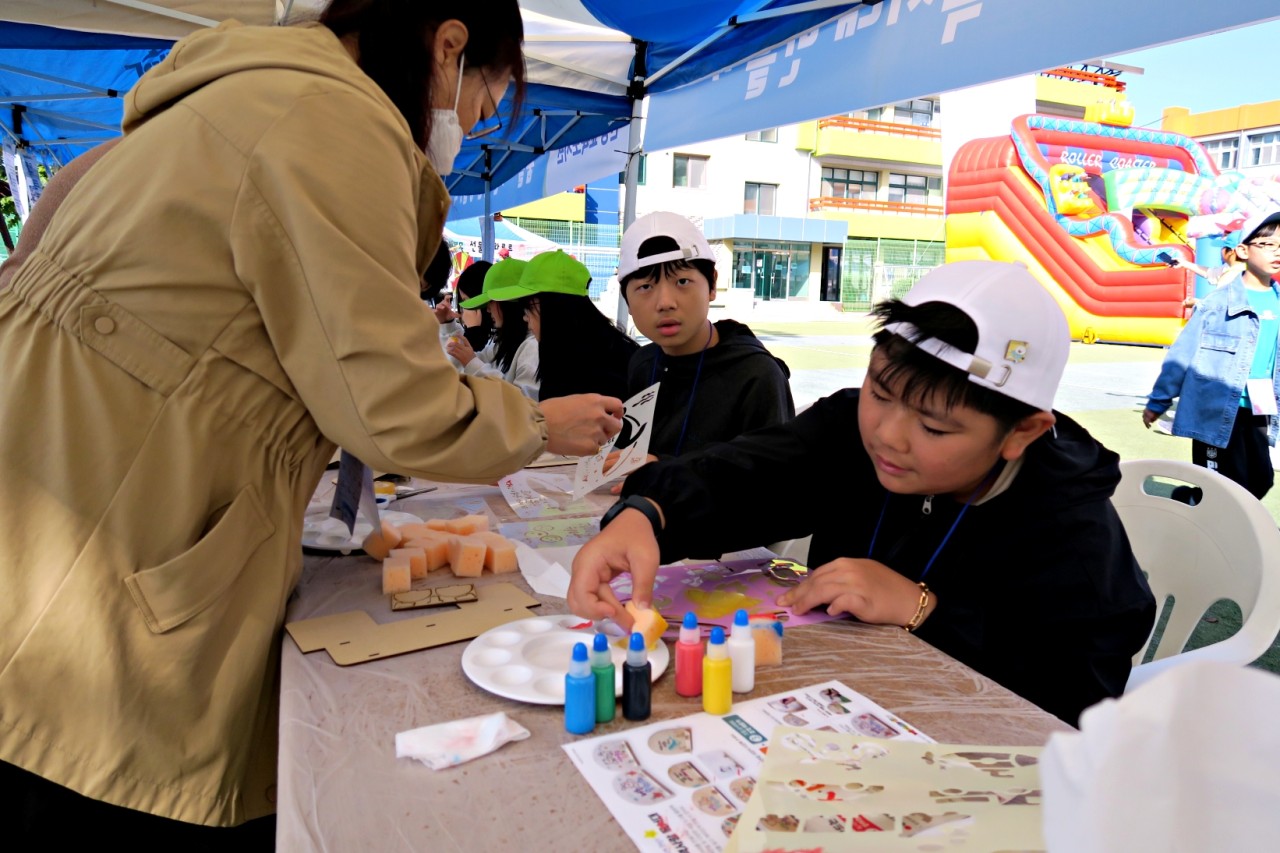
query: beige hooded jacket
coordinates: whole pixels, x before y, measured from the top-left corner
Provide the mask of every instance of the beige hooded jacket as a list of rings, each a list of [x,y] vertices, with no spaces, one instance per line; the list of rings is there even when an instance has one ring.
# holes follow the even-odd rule
[[[535,405],[502,380],[459,378],[440,351],[436,321],[418,297],[418,281],[440,238],[448,196],[395,108],[326,28],[257,28],[231,24],[184,39],[126,97],[125,137],[72,189],[39,244],[0,296],[0,726],[0,758],[93,798],[190,822],[230,825],[271,811],[279,641],[286,600],[300,573],[302,515],[336,442],[376,468],[447,480],[490,482],[540,454],[546,426]]]

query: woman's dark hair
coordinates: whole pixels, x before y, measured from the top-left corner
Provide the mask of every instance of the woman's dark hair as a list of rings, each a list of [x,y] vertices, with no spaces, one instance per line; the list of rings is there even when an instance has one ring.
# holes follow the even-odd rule
[[[519,299],[520,310],[528,309],[531,303],[537,303],[540,322],[539,353],[540,400],[580,393],[598,393],[625,400],[627,396],[627,375],[630,358],[638,348],[637,343],[618,329],[595,305],[589,297],[558,293],[543,293]]]
[[[962,405],[996,418],[1005,435],[1025,418],[1037,412],[1035,407],[969,381],[968,374],[915,346],[914,341],[935,338],[967,353],[974,353],[978,343],[978,330],[972,319],[955,306],[940,302],[927,302],[912,307],[895,298],[876,304],[871,313],[876,319],[875,348],[887,359],[878,379],[889,386],[901,380],[900,398],[912,405],[920,405],[936,393],[947,408]],[[884,330],[885,325],[908,322],[918,331],[910,340]]]
[[[452,260],[447,243],[442,240],[437,252],[429,264],[422,280],[421,287],[421,299],[434,304],[440,297],[444,289],[448,284],[452,266]]]
[[[502,325],[496,328],[494,332],[496,347],[494,362],[504,374],[510,369],[517,350],[527,337],[529,330],[523,311],[516,302],[499,303],[499,307],[502,312]]]
[[[698,258],[690,260],[681,260],[667,261],[642,267],[625,277],[619,284],[623,298],[627,300],[627,285],[634,281],[650,281],[662,277],[673,275],[682,270],[695,269],[704,276],[713,292],[716,286],[716,272],[714,260],[706,258]],[[655,236],[643,241],[636,252],[639,259],[678,250],[680,245],[672,238],[665,236]]]
[[[455,284],[456,291],[454,309],[460,312],[462,302],[481,294],[485,276],[492,264],[486,261],[476,261],[466,268],[459,276]],[[481,322],[478,326],[468,327],[464,325],[464,335],[468,342],[476,352],[482,350],[496,331],[492,319],[483,306],[479,309],[481,316]]]
[[[321,15],[319,21],[340,37],[358,34],[359,65],[399,109],[409,125],[419,148],[425,148],[431,131],[434,60],[431,49],[437,27],[447,20],[458,20],[468,29],[468,40],[463,52],[466,70],[477,69],[489,74],[509,72],[513,87],[513,110],[518,113],[525,92],[525,65],[522,51],[523,25],[517,0],[491,0],[464,2],[453,0],[334,0]]]

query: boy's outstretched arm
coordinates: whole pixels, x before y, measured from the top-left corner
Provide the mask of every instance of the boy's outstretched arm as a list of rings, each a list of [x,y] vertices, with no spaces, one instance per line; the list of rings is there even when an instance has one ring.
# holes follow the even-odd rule
[[[653,586],[660,560],[658,544],[653,526],[649,519],[638,510],[627,508],[617,515],[601,532],[582,547],[574,558],[567,600],[571,611],[581,617],[595,619],[612,618],[629,631],[632,617],[626,613],[609,584],[615,575],[629,571],[632,576],[632,598],[639,605],[647,606],[651,600]],[[662,517],[661,507],[654,503]]]
[[[921,608],[922,589],[917,583],[876,560],[852,558],[840,558],[817,568],[803,583],[779,596],[777,605],[792,608],[797,616],[824,605],[829,615],[847,613],[868,624],[886,624],[906,626],[914,620],[918,627],[937,605],[937,598],[932,592],[926,593],[925,606]]]

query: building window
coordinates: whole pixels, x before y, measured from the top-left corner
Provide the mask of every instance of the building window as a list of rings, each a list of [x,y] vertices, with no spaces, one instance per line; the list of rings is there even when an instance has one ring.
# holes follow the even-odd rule
[[[647,172],[647,154],[637,154],[639,162],[638,167],[638,174],[637,185],[645,185]],[[619,184],[624,185],[626,181],[626,171],[619,172]]]
[[[776,143],[778,139],[776,127],[763,130],[750,132],[745,135],[745,140],[750,141],[765,142]]]
[[[1271,132],[1249,135],[1248,140],[1249,152],[1248,165],[1257,166],[1280,164],[1280,131],[1271,131]]]
[[[889,191],[888,200],[892,202],[902,202],[916,204],[929,204],[931,194],[940,194],[941,188],[941,178],[906,174],[890,173],[889,180]]]
[[[858,199],[875,199],[878,186],[879,172],[837,168],[822,168],[822,196],[827,197]]]
[[[936,116],[939,112],[937,102],[926,99],[918,99],[899,103],[893,106],[893,123],[910,124],[923,127],[929,127],[934,125]]]
[[[1220,170],[1237,169],[1238,161],[1239,138],[1234,136],[1229,138],[1206,141],[1201,144],[1210,158]]]
[[[673,187],[705,188],[708,157],[702,156],[675,154],[674,158]]]
[[[776,201],[777,185],[747,182],[745,186],[744,199],[744,213],[769,216],[776,215]]]

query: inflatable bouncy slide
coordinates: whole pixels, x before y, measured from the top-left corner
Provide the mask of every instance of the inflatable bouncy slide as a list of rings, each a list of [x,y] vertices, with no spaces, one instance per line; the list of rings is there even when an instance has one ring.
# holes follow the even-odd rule
[[[1255,211],[1280,205],[1280,183],[1247,178],[1239,172],[1220,173],[1197,142],[1180,134],[1126,127],[1133,108],[1124,101],[1102,102],[1086,116],[1099,122],[1029,114],[1014,121],[1010,136],[970,141],[959,149],[949,172],[946,205],[947,260],[990,259],[1023,262],[1056,298],[1068,319],[1073,337],[1087,342],[1102,341],[1167,345],[1177,336],[1189,311],[1183,304],[1198,286],[1194,274],[1166,263],[1175,256],[1207,268],[1220,265],[1223,240]]]

